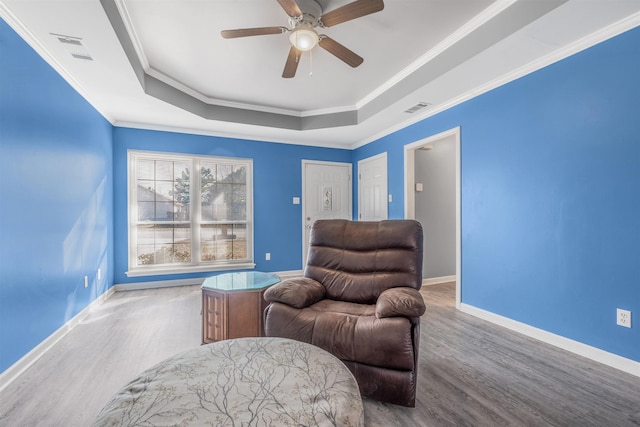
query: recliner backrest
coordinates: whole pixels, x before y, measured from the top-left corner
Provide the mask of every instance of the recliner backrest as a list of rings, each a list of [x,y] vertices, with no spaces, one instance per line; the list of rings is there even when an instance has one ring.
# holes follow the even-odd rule
[[[314,223],[311,232],[307,262],[303,276],[311,278],[323,284],[327,291],[325,296],[329,299],[367,304],[373,304],[384,290],[396,287],[408,287],[420,289],[422,282],[423,232],[420,223],[414,220],[387,220],[376,222],[371,222],[340,220],[319,220]]]

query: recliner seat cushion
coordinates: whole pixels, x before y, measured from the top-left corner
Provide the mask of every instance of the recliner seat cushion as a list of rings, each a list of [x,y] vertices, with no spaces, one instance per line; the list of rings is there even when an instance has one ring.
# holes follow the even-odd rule
[[[341,360],[398,370],[411,370],[415,368],[411,322],[408,318],[401,317],[378,319],[375,315],[375,305],[360,304],[329,300],[323,300],[306,308],[299,310],[280,303],[272,303],[268,309],[266,326],[278,331],[278,335],[310,343],[330,352]],[[270,336],[271,331],[267,330],[265,335]]]

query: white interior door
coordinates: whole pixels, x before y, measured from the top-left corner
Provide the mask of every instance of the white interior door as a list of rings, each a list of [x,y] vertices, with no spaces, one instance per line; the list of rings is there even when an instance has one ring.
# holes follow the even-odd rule
[[[315,220],[322,219],[352,219],[352,186],[351,182],[352,166],[348,163],[322,162],[303,160],[303,194],[302,198],[303,226],[303,266],[306,262],[309,239],[309,231]]]
[[[358,219],[364,221],[376,221],[388,219],[387,172],[387,152],[365,159],[358,162],[358,193],[359,197],[358,210]]]

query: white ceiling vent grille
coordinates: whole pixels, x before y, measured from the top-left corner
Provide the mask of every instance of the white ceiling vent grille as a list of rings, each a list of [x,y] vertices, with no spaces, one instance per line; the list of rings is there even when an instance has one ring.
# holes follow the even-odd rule
[[[93,61],[91,56],[82,44],[82,39],[77,37],[67,36],[58,34],[50,33],[55,37],[56,37],[61,44],[70,52],[71,56],[77,59]]]
[[[425,102],[421,102],[404,111],[405,113],[412,114],[422,109],[431,105],[430,103]]]

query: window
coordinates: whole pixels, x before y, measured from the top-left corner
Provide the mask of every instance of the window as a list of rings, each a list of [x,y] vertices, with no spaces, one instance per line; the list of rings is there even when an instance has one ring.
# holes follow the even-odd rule
[[[129,271],[128,276],[228,269],[253,268],[252,195],[252,161],[248,159],[225,158],[133,151],[129,151]]]

